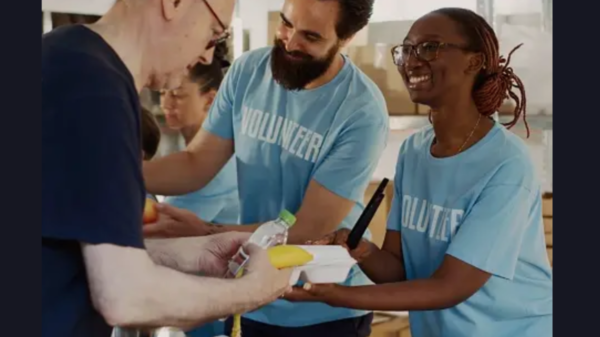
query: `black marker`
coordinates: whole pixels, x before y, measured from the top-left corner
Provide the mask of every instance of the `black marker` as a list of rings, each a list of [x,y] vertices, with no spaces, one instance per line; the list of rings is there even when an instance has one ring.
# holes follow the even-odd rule
[[[385,177],[380,184],[367,205],[351,231],[348,237],[346,244],[351,251],[356,248],[371,222],[377,210],[385,196],[384,192],[389,180]]]

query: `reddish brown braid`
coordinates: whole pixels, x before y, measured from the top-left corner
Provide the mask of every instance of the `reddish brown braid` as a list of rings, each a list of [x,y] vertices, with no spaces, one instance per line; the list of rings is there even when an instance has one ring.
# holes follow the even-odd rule
[[[492,116],[500,107],[505,99],[511,98],[515,103],[514,116],[513,120],[503,125],[511,129],[518,121],[522,114],[527,132],[529,138],[530,132],[526,117],[526,94],[522,81],[513,71],[509,64],[512,53],[522,46],[521,44],[514,48],[508,55],[506,59],[499,54],[499,44],[495,33],[490,25],[480,16],[474,12],[463,8],[443,8],[435,11],[448,17],[459,24],[465,34],[469,44],[469,49],[475,52],[481,52],[485,57],[484,67],[477,76],[473,90],[473,98],[480,113],[485,116]],[[518,96],[512,89],[516,88],[520,91]]]

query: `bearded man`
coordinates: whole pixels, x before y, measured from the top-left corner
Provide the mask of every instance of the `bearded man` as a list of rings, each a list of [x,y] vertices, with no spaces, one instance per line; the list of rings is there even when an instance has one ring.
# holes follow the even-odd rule
[[[157,223],[145,226],[145,235],[149,237],[171,237],[205,235],[230,231],[253,231],[262,223],[276,218],[283,208],[296,214],[297,222],[290,230],[288,243],[299,244],[318,238],[341,227],[352,228],[363,209],[364,193],[386,144],[388,133],[388,116],[384,98],[378,87],[347,58],[339,51],[367,24],[373,10],[373,0],[285,0],[274,46],[248,52],[234,62],[221,86],[203,126],[186,150],[144,164],[144,176],[149,192],[160,195],[180,195],[200,189],[208,183],[232,156],[236,157],[242,225],[216,225],[204,222],[188,211],[165,206],[160,207],[161,217]],[[371,313],[342,308],[335,308],[319,303],[291,303],[283,299],[243,316],[242,329],[245,337],[344,336],[366,336],[370,334]],[[345,285],[363,285],[370,282],[357,266],[350,274]]]

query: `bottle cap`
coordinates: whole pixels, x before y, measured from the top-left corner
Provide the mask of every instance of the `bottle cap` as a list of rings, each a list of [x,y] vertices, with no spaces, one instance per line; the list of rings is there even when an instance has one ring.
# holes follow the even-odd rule
[[[290,227],[294,225],[296,221],[296,217],[293,214],[286,210],[282,210],[280,213],[279,218],[281,219]]]

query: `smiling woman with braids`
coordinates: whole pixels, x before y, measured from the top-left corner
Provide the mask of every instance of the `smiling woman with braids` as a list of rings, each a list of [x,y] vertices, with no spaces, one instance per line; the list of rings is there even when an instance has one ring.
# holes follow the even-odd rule
[[[354,287],[335,285],[306,285],[285,296],[289,301],[321,301],[333,306],[369,310],[409,311],[412,337],[468,336],[503,337],[552,337],[552,273],[546,252],[541,209],[541,191],[527,147],[519,137],[508,131],[526,111],[525,91],[522,83],[509,66],[510,55],[505,59],[499,55],[498,41],[492,29],[480,16],[466,9],[444,8],[428,14],[415,22],[401,45],[392,49],[394,60],[414,102],[430,106],[432,125],[411,136],[402,144],[396,169],[393,206],[389,215],[386,237],[382,249],[364,240],[351,253],[359,262],[360,267],[377,285]],[[515,102],[514,119],[503,126],[491,118],[507,97]],[[345,244],[348,230],[340,230],[316,242],[322,244]]]

